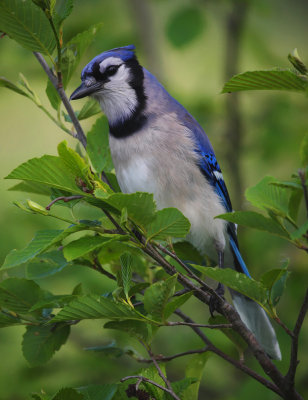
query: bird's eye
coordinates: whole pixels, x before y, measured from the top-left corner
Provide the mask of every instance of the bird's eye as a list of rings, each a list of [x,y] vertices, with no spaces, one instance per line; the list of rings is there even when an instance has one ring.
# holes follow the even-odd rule
[[[111,76],[115,74],[117,71],[119,67],[119,65],[112,65],[108,67],[107,66],[105,73],[106,71],[107,76]]]

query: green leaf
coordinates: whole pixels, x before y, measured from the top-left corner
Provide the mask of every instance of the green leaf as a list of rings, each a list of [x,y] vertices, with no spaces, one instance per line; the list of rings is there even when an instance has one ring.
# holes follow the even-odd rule
[[[33,158],[15,168],[5,179],[17,179],[27,181],[35,182],[62,190],[68,191],[80,195],[87,195],[77,185],[75,181],[75,177],[67,167],[66,163],[60,157],[45,155],[40,158]]]
[[[15,191],[31,193],[50,196],[50,189],[47,187],[38,183],[29,181],[24,181],[19,183],[8,189],[10,191]]]
[[[92,116],[102,112],[101,108],[98,102],[94,99],[90,98],[91,99],[87,100],[78,114],[78,118],[79,120],[83,120],[91,117]]]
[[[151,367],[141,369],[138,373],[138,375],[140,375],[149,379],[155,382],[164,387],[165,387],[165,383],[161,377],[158,373],[156,368],[155,366],[151,366]],[[164,400],[165,395],[164,397],[165,392],[164,392],[160,389],[152,384],[143,382],[140,386],[145,386],[144,387],[148,393],[150,393],[152,397],[156,400]],[[164,364],[160,364],[160,367],[162,372],[166,377],[166,373]]]
[[[44,11],[50,11],[50,8],[51,4],[50,0],[32,0],[32,2],[36,4],[38,6]]]
[[[62,50],[62,60],[61,66],[63,86],[65,90],[68,84],[76,69],[79,63],[81,58],[86,50],[93,40],[98,30],[101,28],[102,24],[96,24],[89,28],[89,30],[83,32],[78,34],[68,42]],[[49,80],[46,88],[46,93],[53,108],[58,110],[61,103],[61,100],[56,90]],[[68,4],[68,10],[71,10],[70,5],[71,7],[71,0],[67,2]],[[58,25],[61,23],[61,18],[55,23]]]
[[[203,263],[204,259],[202,256],[194,246],[189,242],[185,241],[181,242],[173,243],[173,248],[177,256],[182,260],[186,262],[191,262],[199,264]]]
[[[0,77],[0,87],[5,87],[17,93],[29,98],[30,97],[28,93],[22,88],[19,86],[8,80],[4,77]],[[1,21],[1,16],[0,19]]]
[[[48,79],[45,91],[51,105],[57,111],[61,103],[61,99],[57,91],[49,79]]]
[[[31,394],[31,398],[35,400],[51,400],[51,397],[46,394],[46,393],[42,391],[39,393],[33,393]]]
[[[290,217],[295,221],[297,220],[299,210],[301,202],[303,195],[303,191],[301,187],[300,189],[296,189],[292,191],[290,195],[288,208]]]
[[[4,308],[17,313],[26,314],[31,308],[37,302],[44,297],[45,292],[33,281],[28,280],[24,279],[14,278],[10,278],[5,280],[0,283],[0,307]]]
[[[147,342],[149,338],[151,335],[151,325],[148,324],[144,322],[135,320],[126,320],[122,321],[110,321],[106,323],[105,322],[104,328],[107,329],[113,329],[123,331],[127,333],[131,336],[135,338],[137,338],[143,341]]]
[[[58,351],[62,345],[66,342],[70,332],[70,326],[66,325],[53,326],[48,326],[29,326],[26,328],[26,332],[23,336],[22,348],[23,354],[25,358],[32,367],[41,365],[49,361],[56,351]]]
[[[42,300],[40,300],[32,306],[29,312],[46,309],[62,308],[68,304],[76,298],[76,296],[72,295],[53,295],[49,293],[47,293]]]
[[[178,209],[174,208],[166,208],[156,212],[154,220],[146,227],[148,240],[156,239],[157,240],[165,240],[169,237],[184,237],[188,234],[190,227],[190,222]]]
[[[8,269],[27,262],[34,258],[54,245],[60,242],[65,238],[72,233],[82,230],[88,229],[87,225],[79,224],[77,225],[73,225],[68,228],[64,230],[43,230],[37,232],[32,240],[26,248],[22,250],[13,250],[8,254],[2,267],[4,269]]]
[[[67,146],[67,142],[63,140],[58,146],[58,153],[61,159],[62,159],[66,166],[77,179],[82,179],[82,180],[89,190],[93,189],[92,183],[90,177],[90,167],[80,155],[72,149]]]
[[[67,261],[71,261],[78,258],[83,256],[94,250],[98,249],[103,246],[111,242],[111,241],[125,239],[124,235],[107,234],[103,234],[98,236],[85,236],[69,243],[63,249],[63,254]]]
[[[125,319],[143,320],[143,318],[136,313],[132,308],[123,304],[117,303],[107,298],[93,295],[83,296],[73,301],[62,309],[53,319],[51,322],[76,320],[81,319],[103,319],[105,318],[113,320],[127,320]]]
[[[181,380],[174,382],[171,383],[172,388],[175,393],[180,399],[184,397],[181,397],[185,394],[187,389],[193,384],[198,382],[198,379],[193,377],[188,377]],[[172,400],[173,397],[167,393],[165,393],[165,398],[169,400],[169,399]]]
[[[77,284],[74,288],[72,292],[72,295],[76,295],[80,296],[84,294],[84,291],[82,283],[78,283],[80,284]]]
[[[50,56],[56,45],[55,39],[50,25],[43,11],[30,0],[0,0],[0,30],[5,33],[24,47],[32,51],[40,52]]]
[[[104,346],[88,347],[83,350],[88,351],[98,352],[102,354],[104,356],[111,358],[118,358],[125,354],[125,353],[121,348],[117,347],[116,342],[114,341],[109,344]]]
[[[222,219],[241,225],[252,228],[268,232],[275,235],[285,238],[289,238],[289,234],[285,228],[277,221],[273,219],[264,216],[258,213],[251,211],[239,211],[237,212],[227,213],[214,217]]]
[[[72,209],[83,199],[81,198],[75,198],[77,199],[72,199],[68,201],[60,200],[58,200],[54,205],[61,206]],[[73,193],[65,191],[53,188],[50,189],[51,194],[50,195],[50,199],[52,200],[56,199],[60,197],[71,197]]]
[[[55,24],[58,30],[64,20],[71,14],[73,7],[73,0],[56,0],[56,3],[54,8],[53,9],[53,19]]]
[[[195,7],[191,6],[185,6],[179,10],[174,13],[169,20],[166,29],[166,33],[167,37],[172,44],[174,46],[179,48],[187,45],[201,34],[205,26],[204,21],[201,10]]]
[[[243,351],[247,348],[247,344],[241,337],[237,332],[232,329],[226,328],[220,328],[219,330],[234,344],[237,349],[239,353],[240,357],[240,359],[243,354]],[[211,325],[222,324],[228,324],[229,322],[226,318],[220,315],[217,316],[209,318],[209,322]]]
[[[84,395],[84,400],[112,400],[113,397],[117,390],[118,386],[117,384],[103,384],[99,385],[91,385],[77,388],[78,392],[79,392]]]
[[[299,228],[293,232],[292,231],[291,238],[294,240],[299,239],[303,236],[307,234],[308,228],[308,221],[307,219]]]
[[[287,190],[280,187],[271,183],[278,182],[274,177],[267,176],[260,181],[257,185],[246,190],[245,195],[248,201],[255,206],[262,209],[268,210],[279,216],[286,217],[288,214],[288,208],[289,198]]]
[[[26,275],[27,279],[41,279],[55,274],[63,270],[69,264],[64,257],[62,251],[56,250],[46,253],[42,254],[34,259],[29,263],[27,264],[26,269]]]
[[[153,198],[153,194],[146,193],[140,192],[130,194],[118,193],[111,194],[108,198],[101,197],[103,201],[111,206],[120,212],[125,207],[127,208],[127,212],[129,217],[136,223],[141,226],[145,226],[150,223],[153,219],[155,215],[155,204]],[[95,194],[100,199],[100,194],[96,189]]]
[[[286,286],[286,282],[290,274],[290,271],[285,271],[276,282],[275,282],[271,292],[271,301],[274,307],[277,305],[284,291]]]
[[[175,287],[177,280],[177,275],[170,276],[166,281],[161,281],[157,282],[148,288],[146,290],[144,294],[144,306],[147,312],[151,314],[155,320],[159,321],[163,321],[166,317],[165,312],[165,308],[167,304],[169,298],[173,295]]]
[[[131,243],[128,242],[118,241],[107,242],[100,250],[99,248],[98,258],[100,263],[103,264],[108,264],[112,262],[112,261],[116,261],[118,263],[119,258],[123,253],[127,252],[131,252],[135,255],[140,255],[142,251],[138,248],[134,247]]]
[[[14,250],[9,253],[6,258],[2,268],[4,269],[11,268],[24,263],[32,259],[41,253],[46,250],[56,242],[63,232],[62,230],[43,230],[37,232],[32,240],[26,248],[22,250]]]
[[[78,389],[68,388],[64,388],[57,392],[55,396],[51,399],[54,400],[84,400],[84,396],[82,393],[78,393]]]
[[[266,305],[267,301],[267,290],[262,283],[258,282],[242,273],[241,273],[229,268],[222,269],[218,267],[212,268],[213,267],[208,267],[193,265],[194,269],[195,268],[209,277],[220,282],[225,285],[241,293],[254,300],[262,306]]]
[[[16,325],[18,325],[22,324],[22,322],[19,318],[7,313],[5,313],[2,311],[0,311],[0,328]]]
[[[188,364],[186,368],[185,374],[186,378],[193,378],[197,379],[197,382],[187,388],[183,394],[182,400],[198,400],[198,395],[200,383],[203,373],[205,365],[211,355],[208,353],[204,353],[202,354],[198,354],[192,357]]]
[[[129,292],[131,283],[132,275],[132,270],[133,258],[131,254],[129,253],[125,253],[120,257],[121,267],[121,274],[123,285],[124,293],[126,297],[127,300],[129,300]]]
[[[164,314],[165,318],[167,318],[172,315],[175,310],[180,307],[187,302],[190,298],[192,294],[192,292],[188,292],[180,296],[173,297],[167,304],[165,308]]]
[[[146,282],[141,282],[139,283],[138,283],[132,287],[130,289],[128,294],[130,298],[136,294],[141,292],[150,286],[150,283]]]
[[[278,269],[274,269],[267,272],[262,276],[260,281],[268,290],[268,297],[272,305],[275,307],[278,303],[282,295],[286,285],[286,281],[290,273],[287,269],[288,265],[288,260],[282,268]]]
[[[90,130],[87,135],[87,152],[95,171],[99,173],[104,170],[105,171],[110,171],[114,168],[110,152],[109,143],[109,129],[108,122],[105,116],[101,116],[95,123]]]
[[[300,158],[302,166],[304,166],[304,167],[308,165],[308,133],[306,133],[301,143],[300,150]]]
[[[292,53],[288,55],[288,59],[294,67],[295,68],[302,74],[307,75],[308,70],[306,66],[300,58],[298,52],[296,48],[295,48]]]
[[[87,30],[83,32],[79,33],[69,41],[63,49],[62,60],[63,87],[66,88],[78,65],[84,53],[92,42],[97,33],[102,27],[102,23],[99,23],[92,26]]]
[[[271,69],[273,70],[249,71],[233,76],[223,87],[222,93],[226,93],[247,90],[276,90],[299,91],[305,91],[308,83],[301,77],[289,69],[282,70],[276,69]]]

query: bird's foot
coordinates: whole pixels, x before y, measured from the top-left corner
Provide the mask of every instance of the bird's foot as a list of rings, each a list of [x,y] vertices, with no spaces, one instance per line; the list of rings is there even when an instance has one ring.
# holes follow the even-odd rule
[[[214,317],[213,313],[218,309],[219,303],[219,299],[217,299],[215,295],[212,294],[210,299],[209,306],[209,310],[212,317]],[[215,291],[220,297],[224,298],[225,289],[223,284],[219,283]]]

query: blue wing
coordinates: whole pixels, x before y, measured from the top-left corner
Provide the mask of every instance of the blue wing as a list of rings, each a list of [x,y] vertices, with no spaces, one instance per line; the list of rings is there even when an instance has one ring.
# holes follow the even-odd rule
[[[207,180],[213,187],[216,192],[219,196],[227,212],[232,212],[232,205],[230,199],[223,177],[220,167],[215,156],[215,154],[211,144],[207,136],[199,124],[190,115],[186,115],[185,121],[185,125],[192,131],[196,147],[195,150],[199,156],[199,166],[203,174]]]
[[[193,133],[196,147],[195,150],[199,156],[199,166],[204,176],[214,189],[221,200],[227,212],[232,212],[232,205],[223,177],[220,167],[215,156],[215,154],[211,144],[207,136],[199,124],[190,116],[186,119],[186,125]],[[229,222],[227,230],[229,237],[230,248],[232,252],[234,260],[234,266],[236,270],[245,274],[250,278],[250,274],[240,253],[237,238],[236,229],[234,224],[230,223]]]

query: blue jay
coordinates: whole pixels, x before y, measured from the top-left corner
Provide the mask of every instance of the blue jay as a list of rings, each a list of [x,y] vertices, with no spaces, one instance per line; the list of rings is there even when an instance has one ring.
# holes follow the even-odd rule
[[[221,219],[213,219],[217,215],[232,211],[231,203],[221,170],[208,137],[195,119],[164,88],[153,75],[140,65],[134,52],[135,46],[127,46],[109,50],[97,56],[86,65],[81,74],[82,84],[71,94],[71,100],[79,99],[88,96],[94,97],[99,103],[108,120],[110,132],[109,139],[111,153],[119,184],[123,193],[132,193],[138,191],[153,193],[158,208],[176,207],[190,220],[191,228],[187,238],[201,253],[205,254],[218,263],[220,267],[229,267],[250,276],[239,250],[235,226]],[[232,291],[233,303],[242,320],[254,334],[267,353],[274,359],[281,359],[281,353],[275,332],[264,310],[257,304],[239,293]]]

